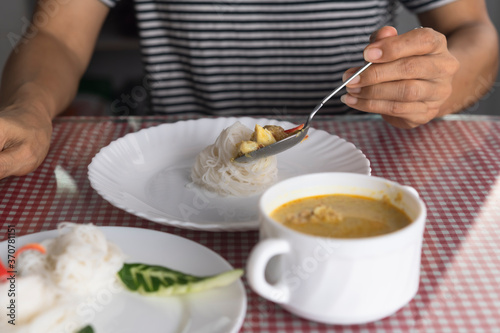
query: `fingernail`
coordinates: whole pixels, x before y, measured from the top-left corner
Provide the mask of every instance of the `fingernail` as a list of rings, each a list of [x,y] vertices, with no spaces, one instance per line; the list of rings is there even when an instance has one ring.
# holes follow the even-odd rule
[[[346,94],[344,95],[342,95],[340,99],[344,104],[353,105],[357,103],[358,99],[350,95]]]
[[[348,83],[348,87],[350,85],[352,85],[356,84],[360,82],[360,77],[359,75],[355,77]]]
[[[355,93],[353,94],[359,93],[361,92],[361,88],[357,87],[347,87],[346,89],[348,93]]]
[[[369,48],[364,51],[364,57],[366,61],[373,61],[381,58],[382,56],[382,50],[377,48]]]

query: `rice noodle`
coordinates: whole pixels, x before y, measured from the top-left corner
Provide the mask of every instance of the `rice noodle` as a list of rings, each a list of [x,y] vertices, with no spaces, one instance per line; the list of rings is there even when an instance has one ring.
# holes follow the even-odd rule
[[[248,128],[239,122],[238,122],[223,130],[216,140],[214,144],[207,146],[197,157],[191,173],[191,177],[194,183],[199,185],[222,196],[247,196],[259,193],[266,189],[270,185],[276,181],[277,177],[277,160],[275,156],[265,158],[249,163],[239,163],[231,161],[236,156],[238,148],[237,144],[250,138],[252,131]]]
[[[42,242],[46,249],[46,254],[42,254],[36,251],[25,251],[17,259],[17,302],[19,317],[15,325],[8,324],[6,320],[0,321],[0,332],[25,333],[44,333],[73,332],[86,323],[81,315],[77,315],[78,309],[85,301],[101,292],[107,292],[119,285],[116,273],[122,268],[125,257],[120,249],[115,245],[107,241],[104,234],[96,226],[89,224],[60,223],[59,228],[59,235],[53,239],[46,240]],[[7,290],[9,283],[0,284],[0,304],[7,304]],[[67,327],[74,327],[70,331]]]
[[[110,279],[115,277],[116,272],[120,270],[124,261],[124,256],[119,248],[114,244],[107,241],[103,233],[95,226],[90,224],[80,225],[72,223],[60,223],[59,228],[60,234],[57,238],[43,242],[47,250],[45,255],[32,251],[26,252],[19,261],[18,271],[21,276],[26,276],[35,274],[43,276],[55,286],[60,289],[70,293],[82,296],[93,293],[103,287]]]

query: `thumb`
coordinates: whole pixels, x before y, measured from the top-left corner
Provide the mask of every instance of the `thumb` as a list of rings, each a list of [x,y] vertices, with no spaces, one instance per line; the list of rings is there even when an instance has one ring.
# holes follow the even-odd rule
[[[364,50],[364,57],[365,61],[369,61],[374,62],[381,58],[382,54],[382,50],[378,47],[372,47],[372,44],[380,40],[388,38],[397,36],[398,34],[397,30],[391,26],[385,26],[378,30],[373,33],[370,38],[370,43]]]

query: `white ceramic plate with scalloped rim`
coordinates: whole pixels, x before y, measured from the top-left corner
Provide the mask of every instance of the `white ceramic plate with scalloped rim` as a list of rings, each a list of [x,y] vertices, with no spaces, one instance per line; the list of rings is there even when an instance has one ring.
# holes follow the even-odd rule
[[[252,129],[257,124],[271,124],[289,128],[297,125],[292,123],[260,118],[243,118],[225,118],[190,120],[156,126],[128,134],[110,143],[96,154],[88,168],[88,176],[92,187],[106,200],[115,206],[135,215],[158,223],[190,229],[218,231],[239,231],[257,229],[259,224],[258,219],[258,201],[260,194],[248,197],[222,197],[191,184],[190,172],[196,157],[206,146],[212,144],[223,130],[238,121]],[[371,170],[369,161],[364,154],[351,143],[321,130],[309,129],[309,138],[293,148],[278,155],[278,181],[295,176],[311,173],[324,172],[350,172],[370,175]]]
[[[224,332],[237,333],[241,327],[246,313],[247,301],[245,290],[242,281],[238,280],[230,285],[202,292],[173,297],[149,297],[123,291],[98,295],[88,303],[81,304],[77,312],[91,325],[96,333],[103,332],[191,333],[215,333]],[[127,256],[126,262],[139,262],[165,266],[190,274],[202,276],[212,275],[233,269],[231,265],[217,253],[193,241],[174,235],[158,231],[138,228],[120,227],[100,227],[108,240],[119,246]],[[58,230],[52,230],[19,237],[15,240],[18,248],[29,243],[36,243],[58,236]],[[1,259],[6,263],[7,241],[0,242]]]

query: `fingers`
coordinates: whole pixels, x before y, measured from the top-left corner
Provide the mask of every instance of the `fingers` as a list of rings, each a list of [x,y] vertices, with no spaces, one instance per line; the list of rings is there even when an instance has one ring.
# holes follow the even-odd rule
[[[401,102],[392,100],[368,99],[359,98],[349,95],[345,95],[340,98],[344,103],[356,109],[367,112],[380,114],[388,117],[388,119],[395,118],[399,118],[397,127],[408,128],[412,128],[430,121],[438,114],[441,103],[437,102],[423,102],[419,101],[415,102]]]
[[[42,163],[49,150],[52,128],[52,119],[44,112],[30,104],[20,106],[16,105],[12,105],[0,110],[0,179],[9,176],[21,176],[33,171]]]
[[[380,29],[374,42],[367,46],[364,51],[364,57],[366,61],[377,63],[381,63],[390,62],[399,59],[416,55],[435,54],[443,52],[447,49],[447,42],[445,36],[429,28],[422,28],[412,30],[404,34],[396,36],[391,36],[384,38],[379,38],[380,33],[383,36],[390,35],[390,31]]]
[[[449,53],[444,53],[436,55],[412,56],[394,61],[389,63],[381,63],[373,65],[348,84],[349,87],[362,87],[391,81],[406,80],[434,80],[451,78],[455,74],[459,67],[459,61]],[[343,78],[344,80],[354,74],[360,68],[351,68],[345,72]]]
[[[0,151],[0,179],[10,176],[19,176],[24,175],[34,170],[38,167],[41,162],[38,158],[27,149],[19,145],[15,145]]]
[[[28,128],[28,133],[24,135],[20,135],[19,129],[14,127],[12,123],[7,123],[0,120],[0,129],[3,130],[0,135],[0,179],[10,176],[20,176],[25,175],[35,170],[43,161],[48,151],[50,139],[48,134],[41,135],[33,128]]]
[[[442,55],[429,55],[427,56],[414,56],[394,61],[390,63],[384,63],[373,65],[348,84],[349,87],[362,87],[391,81],[404,80],[434,80],[451,76],[457,69],[458,64],[455,59]],[[350,77],[358,69],[350,69],[345,72],[344,78]]]
[[[445,36],[431,29],[424,28],[416,29],[401,35],[397,35],[397,31],[391,27],[384,27],[373,34],[370,45],[365,48],[364,54],[365,60],[375,63],[347,85],[347,94],[340,99],[352,108],[367,112],[381,114],[386,121],[398,127],[411,128],[428,122],[438,115],[440,106],[448,99],[451,94],[453,76],[459,68],[458,60],[448,51]],[[357,69],[349,69],[344,75],[344,80],[354,74]]]
[[[398,34],[397,29],[391,26],[385,26],[378,30],[373,33],[370,37],[370,43],[389,37],[397,36]]]
[[[0,152],[0,179],[10,176],[18,174],[19,164],[17,163],[18,161],[15,150],[9,149],[7,149]]]
[[[361,111],[401,117],[421,113],[427,113],[429,109],[429,103],[419,101],[411,102],[401,102],[393,100],[369,99],[359,98],[348,94],[342,96],[341,100],[346,104]]]
[[[414,122],[409,122],[408,120],[394,116],[382,115],[382,118],[388,123],[395,127],[405,129],[411,129],[423,124],[423,122],[418,123]]]
[[[357,98],[368,99],[391,100],[402,102],[415,102],[440,101],[448,97],[451,93],[451,86],[438,84],[432,81],[418,80],[403,80],[401,81],[386,82],[380,84],[363,87],[348,87],[347,90],[348,94]]]

